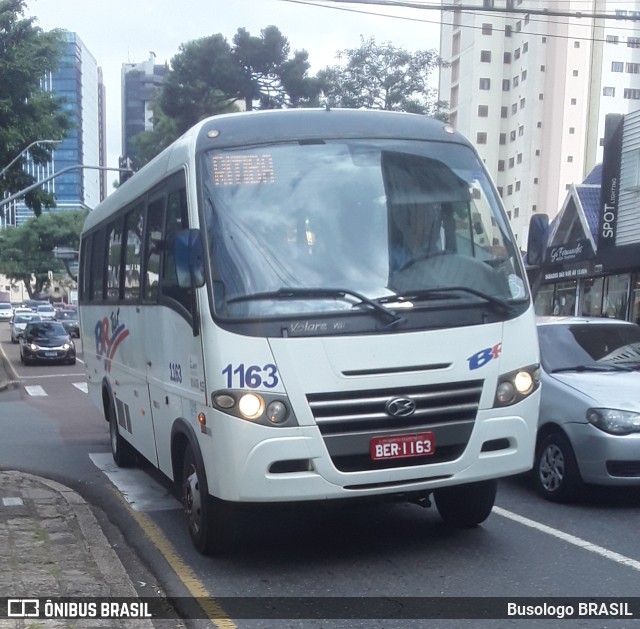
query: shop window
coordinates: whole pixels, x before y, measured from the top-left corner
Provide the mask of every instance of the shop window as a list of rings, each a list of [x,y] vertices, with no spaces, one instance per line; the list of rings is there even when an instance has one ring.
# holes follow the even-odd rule
[[[634,273],[633,277],[631,307],[631,321],[640,324],[640,274]]]
[[[553,315],[570,316],[575,315],[577,280],[558,283],[555,286],[555,290],[553,304]]]
[[[543,316],[548,316],[553,314],[553,306],[554,284],[540,286],[535,299],[534,307],[536,315]]]
[[[629,274],[621,274],[619,275],[613,275],[606,278],[603,302],[603,316],[619,319],[626,320],[627,316],[627,312],[630,278]]]
[[[578,314],[585,316],[594,316],[598,317],[602,315],[602,304],[603,282],[603,277],[598,278],[590,278],[581,280],[580,295],[580,300]]]

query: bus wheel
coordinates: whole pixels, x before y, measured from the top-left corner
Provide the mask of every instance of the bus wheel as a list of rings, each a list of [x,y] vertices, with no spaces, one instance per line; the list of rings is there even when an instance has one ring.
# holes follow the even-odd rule
[[[219,555],[232,549],[233,544],[233,509],[231,504],[213,497],[209,495],[203,466],[197,461],[192,446],[187,444],[184,455],[182,477],[182,499],[192,543],[199,552],[206,555],[214,554]]]
[[[436,506],[441,517],[448,525],[460,528],[471,528],[483,522],[489,515],[494,505],[497,489],[497,480],[491,480],[448,487],[436,490],[434,496]]]
[[[131,445],[120,435],[115,411],[112,404],[109,407],[109,426],[111,450],[113,458],[118,467],[130,467],[134,465],[136,460],[135,451]]]

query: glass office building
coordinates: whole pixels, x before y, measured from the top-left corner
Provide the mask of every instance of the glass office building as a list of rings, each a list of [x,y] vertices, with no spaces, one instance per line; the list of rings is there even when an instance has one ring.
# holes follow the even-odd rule
[[[43,78],[44,88],[63,100],[63,106],[70,116],[71,128],[61,144],[56,144],[49,163],[40,167],[28,162],[26,167],[37,181],[76,165],[95,166],[106,166],[104,102],[104,88],[101,72],[95,59],[77,35],[71,32],[64,32],[64,51],[57,70]],[[45,189],[55,194],[56,204],[50,211],[93,209],[106,195],[106,175],[104,171],[85,168],[78,168],[64,172],[44,184]],[[9,215],[12,219],[9,224],[20,225],[33,216],[33,212],[22,203],[17,203]]]

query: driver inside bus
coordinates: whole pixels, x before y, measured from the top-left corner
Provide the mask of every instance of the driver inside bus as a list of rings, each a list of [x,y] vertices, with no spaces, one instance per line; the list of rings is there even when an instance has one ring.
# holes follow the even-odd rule
[[[441,209],[439,203],[420,204],[419,203],[398,205],[393,208],[390,233],[390,272],[400,272],[408,268],[417,262],[442,252],[444,236],[442,230]]]

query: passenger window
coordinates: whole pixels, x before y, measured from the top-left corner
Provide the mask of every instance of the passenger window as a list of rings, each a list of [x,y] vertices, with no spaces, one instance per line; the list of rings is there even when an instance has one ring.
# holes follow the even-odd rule
[[[107,299],[119,299],[120,295],[120,280],[121,268],[122,246],[122,224],[120,219],[109,227],[108,234],[107,269]]]
[[[140,275],[143,233],[144,206],[141,204],[126,215],[126,244],[125,257],[124,300],[138,300],[140,296]]]
[[[147,225],[145,249],[145,262],[144,266],[145,272],[144,282],[143,286],[144,294],[143,298],[146,303],[157,303],[160,275],[160,269],[161,255],[163,244],[163,234],[164,214],[165,196],[150,201],[147,210]]]

